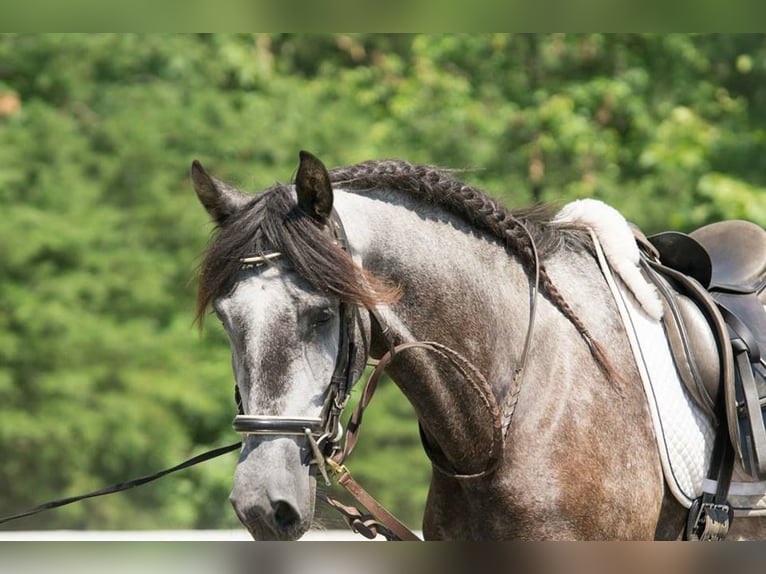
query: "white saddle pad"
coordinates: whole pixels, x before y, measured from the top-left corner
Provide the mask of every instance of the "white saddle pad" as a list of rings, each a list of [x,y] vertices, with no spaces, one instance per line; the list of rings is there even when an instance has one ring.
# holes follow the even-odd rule
[[[599,259],[624,323],[649,404],[666,482],[669,488],[681,504],[687,507],[704,492],[715,492],[716,482],[705,478],[713,448],[714,430],[712,423],[694,403],[678,376],[662,323],[647,314],[620,278],[613,275],[602,254]],[[749,481],[741,466],[737,462],[730,490],[729,502],[738,516],[766,515],[766,482]],[[609,240],[592,233],[597,252],[601,253],[600,241]]]

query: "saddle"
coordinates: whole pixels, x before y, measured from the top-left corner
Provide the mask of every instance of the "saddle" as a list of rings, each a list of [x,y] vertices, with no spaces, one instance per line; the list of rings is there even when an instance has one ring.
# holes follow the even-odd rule
[[[646,238],[636,232],[642,253],[641,270],[658,287],[665,311],[663,321],[679,375],[696,404],[716,422],[720,433],[726,428],[730,442],[745,471],[756,480],[766,480],[766,308],[766,231],[751,222],[732,220],[707,225],[689,234],[666,232]]]

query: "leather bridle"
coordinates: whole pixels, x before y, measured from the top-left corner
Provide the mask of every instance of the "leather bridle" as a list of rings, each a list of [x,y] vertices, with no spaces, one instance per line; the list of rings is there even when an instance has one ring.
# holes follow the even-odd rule
[[[357,353],[356,344],[359,325],[358,309],[341,300],[338,311],[339,329],[338,350],[332,375],[326,392],[320,418],[308,417],[253,415],[245,414],[238,388],[235,383],[235,397],[239,413],[233,420],[232,425],[235,431],[243,435],[287,436],[305,436],[309,442],[314,457],[310,464],[316,464],[329,486],[329,479],[324,468],[324,461],[335,454],[340,448],[340,442],[343,434],[341,415],[347,404],[353,384],[353,362]],[[345,230],[336,211],[332,210],[329,220],[329,226],[335,241],[347,253],[349,248]],[[272,252],[261,256],[244,258],[239,261],[245,266],[257,265],[279,257],[279,252]]]

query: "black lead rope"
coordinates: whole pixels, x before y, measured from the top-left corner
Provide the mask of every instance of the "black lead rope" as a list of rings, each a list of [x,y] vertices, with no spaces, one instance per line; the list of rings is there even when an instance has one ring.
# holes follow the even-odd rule
[[[0,524],[30,516],[79,501],[122,491],[146,484],[167,475],[190,467],[239,449],[241,445],[240,441],[230,445],[217,448],[193,457],[173,467],[155,473],[119,483],[91,492],[75,496],[50,501],[16,514],[0,518]]]

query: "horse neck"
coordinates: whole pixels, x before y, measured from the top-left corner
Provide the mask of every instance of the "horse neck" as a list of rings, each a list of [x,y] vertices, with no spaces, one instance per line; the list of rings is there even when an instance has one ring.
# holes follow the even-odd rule
[[[529,318],[529,280],[518,261],[507,253],[500,243],[474,230],[467,224],[434,206],[425,206],[400,195],[373,193],[362,195],[338,193],[336,207],[347,229],[352,251],[365,268],[400,285],[403,294],[398,303],[378,309],[398,343],[417,341],[435,341],[454,349],[476,366],[489,383],[497,400],[504,395],[518,360]],[[425,351],[413,350],[397,358],[387,371],[411,403],[428,438],[446,458],[449,464],[462,472],[481,471],[492,432],[491,415],[477,390],[448,362]],[[380,335],[373,332],[372,354],[384,352],[386,346]]]

